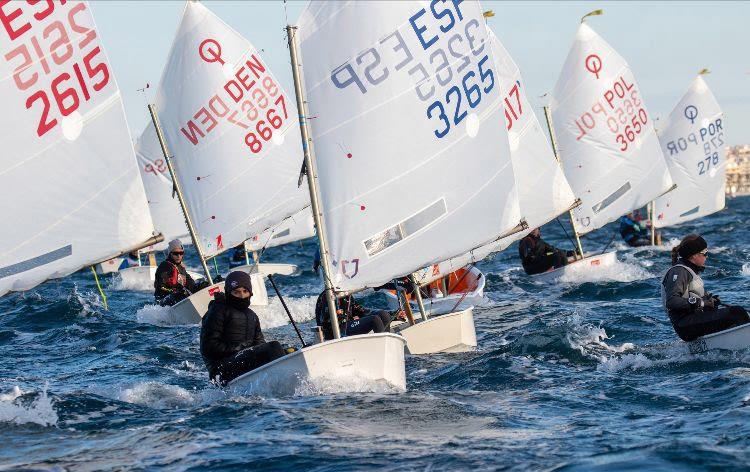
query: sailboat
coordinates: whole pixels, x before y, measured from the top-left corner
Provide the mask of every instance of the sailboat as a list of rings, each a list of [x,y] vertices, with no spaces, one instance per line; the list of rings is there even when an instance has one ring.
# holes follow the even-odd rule
[[[242,243],[249,238],[273,226],[309,205],[309,195],[297,185],[302,151],[299,141],[287,136],[297,131],[290,98],[283,91],[254,46],[200,3],[189,1],[186,6],[152,105],[150,109],[163,155],[172,177],[194,246],[199,255],[207,279],[211,285],[173,306],[170,317],[178,322],[193,323],[200,321],[213,294],[223,289],[223,284],[214,284],[206,261]],[[262,273],[251,274],[253,285],[253,304],[268,304]]]
[[[520,208],[527,227],[460,256],[423,269],[413,274],[419,286],[427,286],[430,294],[439,294],[423,299],[424,308],[432,315],[467,309],[482,301],[485,278],[473,264],[496,252],[502,251],[525,236],[533,229],[541,226],[576,206],[578,202],[573,193],[554,154],[525,92],[525,83],[518,67],[491,28],[487,27],[495,62],[495,72],[500,88],[507,95],[502,99]],[[399,305],[396,292],[385,292],[389,307],[396,309]],[[419,309],[414,300],[412,310]]]
[[[674,185],[661,150],[643,95],[627,62],[587,24],[582,21],[551,98],[550,107],[545,110],[553,147],[560,159],[566,176],[575,194],[582,203],[572,211],[573,227],[581,255],[583,252],[580,237],[613,221],[629,211],[642,207],[655,198],[669,191]],[[601,254],[586,254],[584,258],[561,268],[534,276],[538,280],[550,280],[611,266],[617,261],[616,251]]]
[[[304,76],[308,91],[312,137],[317,151],[324,224],[331,252],[326,281],[339,296],[374,287],[477,248],[518,227],[521,218],[506,129],[503,124],[502,96],[480,6],[476,1],[442,6],[437,11],[426,10],[421,2],[382,3],[377,2],[311,3],[302,15],[300,29]],[[477,346],[471,309],[430,318],[412,319],[397,331],[407,339],[409,353],[461,351]],[[441,29],[440,13],[446,22]]]
[[[685,94],[673,109],[659,134],[659,139],[671,173],[677,185],[677,188],[653,201],[652,218],[654,228],[662,228],[676,225],[712,214],[725,208],[726,163],[723,148],[726,144],[724,133],[723,112],[702,75],[698,75],[693,81]]]
[[[261,254],[267,249],[292,243],[315,236],[315,228],[311,208],[309,206],[284,220],[276,226],[252,237],[245,241],[244,245],[245,257],[245,264],[232,268],[232,270],[244,270],[250,273],[258,272],[265,276],[272,274],[276,274],[290,276],[299,274],[300,270],[296,265],[286,263],[260,262]],[[252,253],[254,263],[250,262],[248,252]]]
[[[16,33],[11,40],[6,34],[0,42],[6,54],[0,70],[6,79],[0,85],[4,113],[0,119],[3,132],[3,152],[0,156],[0,187],[4,196],[2,210],[6,221],[12,222],[13,230],[0,231],[0,294],[28,290],[47,280],[64,277],[80,269],[156,243],[164,238],[155,231],[148,211],[144,189],[139,177],[119,89],[109,63],[87,2],[50,3],[43,7],[16,2],[5,8],[13,10]],[[52,44],[47,32],[53,25],[65,39]]]

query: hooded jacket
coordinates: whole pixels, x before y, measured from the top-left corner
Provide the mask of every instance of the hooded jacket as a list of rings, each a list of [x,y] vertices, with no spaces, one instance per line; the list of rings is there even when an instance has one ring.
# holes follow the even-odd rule
[[[211,377],[215,377],[215,371],[222,360],[232,356],[241,350],[264,343],[265,341],[262,333],[258,316],[250,308],[240,310],[228,305],[224,293],[217,293],[209,304],[207,312],[201,322],[200,348],[201,354]]]

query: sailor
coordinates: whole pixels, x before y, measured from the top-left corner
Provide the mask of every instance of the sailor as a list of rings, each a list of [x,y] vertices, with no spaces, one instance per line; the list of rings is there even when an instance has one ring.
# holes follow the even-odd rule
[[[122,270],[131,267],[139,266],[140,264],[139,260],[140,256],[138,250],[128,253],[123,259],[123,261],[118,269],[118,270]]]
[[[184,249],[182,244],[178,238],[169,242],[168,249],[168,257],[158,267],[155,274],[154,287],[155,288],[154,295],[156,303],[162,306],[171,306],[199,290],[204,286],[197,284],[187,272],[183,262],[184,258]]]
[[[346,336],[365,334],[370,332],[379,333],[388,331],[393,317],[387,310],[372,310],[364,307],[355,301],[352,295],[347,295],[336,300],[340,334]],[[333,339],[333,336],[325,290],[319,296],[316,303],[315,312],[317,325],[322,329],[325,340]],[[400,311],[397,316],[404,316]]]
[[[238,267],[246,264],[246,253],[245,246],[244,242],[234,247],[232,252],[230,256],[229,264],[230,268]]]
[[[286,351],[278,341],[266,342],[262,333],[258,316],[249,308],[252,295],[251,277],[246,273],[241,271],[233,271],[227,277],[225,283],[226,294],[219,292],[209,304],[207,312],[201,321],[200,350],[209,374],[210,379],[223,386],[233,379],[285,355]]]
[[[679,245],[672,249],[672,266],[662,279],[661,290],[662,303],[678,336],[685,341],[691,341],[701,336],[721,331],[750,322],[747,311],[742,307],[725,305],[717,296],[705,291],[703,282],[699,274],[704,270],[708,255],[707,242],[699,235],[691,234],[682,239]]]
[[[574,251],[559,249],[547,243],[541,239],[541,233],[540,228],[535,228],[519,242],[519,253],[524,270],[528,275],[532,275],[541,273],[567,265],[570,262],[575,260],[576,254]]]
[[[625,243],[632,247],[650,246],[651,244],[647,229],[647,222],[641,219],[636,211],[634,211],[622,216],[619,220],[619,231]]]

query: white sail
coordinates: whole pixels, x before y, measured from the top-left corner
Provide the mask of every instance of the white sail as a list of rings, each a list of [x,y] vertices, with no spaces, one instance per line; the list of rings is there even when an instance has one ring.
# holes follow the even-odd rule
[[[246,250],[251,251],[258,251],[306,239],[315,235],[315,230],[311,207],[306,207],[305,209],[287,218],[276,226],[250,238],[245,243]]]
[[[173,185],[172,180],[156,136],[156,132],[153,123],[149,123],[135,144],[135,148],[141,177],[144,185],[150,212],[156,230],[164,236],[164,241],[148,249],[153,250],[164,250],[168,242],[176,238],[182,240],[184,244],[192,243],[177,197],[173,195]]]
[[[654,129],[653,120],[646,107],[644,98],[626,61],[608,44],[586,24],[581,24],[554,90],[550,105],[561,159],[565,174],[575,194],[583,203],[574,210],[576,230],[581,234],[590,232],[647,203],[667,191],[673,184]]]
[[[168,146],[174,157],[174,166],[205,257],[214,256],[269,228],[310,204],[306,186],[298,186],[297,181],[303,157],[293,99],[284,92],[252,44],[198,2],[188,1],[158,88],[155,103]]]
[[[568,183],[547,139],[546,128],[541,125],[525,92],[525,83],[521,76],[520,70],[494,33],[488,28],[496,66],[495,69],[501,88],[506,93],[502,105],[504,109],[506,126],[509,138],[511,154],[521,213],[530,228],[499,239],[463,255],[418,271],[415,276],[419,284],[425,284],[454,271],[470,263],[477,262],[492,253],[506,249],[513,243],[521,239],[533,229],[541,226],[570,209],[575,202],[575,197]]]
[[[686,93],[674,108],[659,135],[663,152],[669,165],[670,172],[677,185],[676,189],[655,200],[654,223],[656,227],[664,227],[678,224],[711,214],[724,208],[725,204],[725,174],[726,160],[723,149],[726,144],[723,125],[723,114],[718,103],[702,77],[697,76]]]
[[[299,26],[304,77],[327,237],[331,253],[330,273],[336,291],[351,291],[380,284],[433,263],[443,261],[489,242],[519,224],[520,214],[501,102],[505,94],[498,81],[479,2],[431,4],[414,1],[392,2],[311,2],[302,14]]]
[[[64,4],[49,2],[36,3],[14,2],[2,5],[3,14],[12,21],[5,22],[0,41],[3,57],[0,67],[0,99],[3,109],[0,125],[3,147],[0,157],[0,207],[5,223],[0,235],[0,294],[29,289],[48,279],[65,276],[85,266],[105,260],[145,242],[152,236],[153,228],[142,183],[139,177],[119,90],[93,19],[88,3],[69,1]]]

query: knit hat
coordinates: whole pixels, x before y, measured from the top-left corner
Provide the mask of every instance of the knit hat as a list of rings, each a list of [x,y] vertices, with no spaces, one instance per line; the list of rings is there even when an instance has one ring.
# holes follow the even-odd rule
[[[696,254],[702,251],[707,248],[707,243],[701,236],[697,236],[696,238],[685,241],[680,244],[678,252],[681,258],[687,259]]]
[[[242,271],[233,271],[226,277],[225,284],[225,290],[229,292],[240,287],[247,289],[252,295],[253,290],[252,289],[251,279],[249,275]]]
[[[182,244],[180,240],[178,239],[174,239],[168,243],[168,252],[171,253],[176,251],[180,251],[184,252],[184,249]]]

